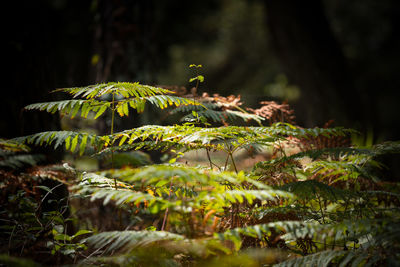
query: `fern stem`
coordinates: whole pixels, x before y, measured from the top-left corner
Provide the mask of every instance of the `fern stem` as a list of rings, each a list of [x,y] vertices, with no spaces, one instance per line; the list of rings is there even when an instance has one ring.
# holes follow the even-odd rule
[[[325,223],[325,215],[322,208],[322,201],[319,194],[317,195],[318,203],[319,205],[322,218],[322,221],[324,225]]]
[[[229,155],[230,155],[233,166],[236,173],[238,173],[238,171],[234,160],[233,155],[231,151],[229,151]]]
[[[213,169],[212,162],[210,157],[209,150],[210,149],[206,148],[207,156],[208,159],[210,164],[210,169],[212,170]]]
[[[229,158],[229,153],[228,153],[225,161],[224,170],[226,170],[228,164]]]
[[[161,230],[162,231],[164,231],[168,215],[169,210],[168,207],[167,207],[165,212],[162,225]],[[170,194],[169,195],[168,200],[170,200],[172,193],[171,188],[172,190],[172,178],[171,181],[169,191]]]
[[[114,126],[115,108],[115,94],[113,91],[112,96],[112,112],[111,125],[111,129],[110,134],[113,135],[114,130]],[[114,151],[111,147],[111,168],[114,169]],[[115,189],[119,189],[117,187],[117,181],[114,177]]]

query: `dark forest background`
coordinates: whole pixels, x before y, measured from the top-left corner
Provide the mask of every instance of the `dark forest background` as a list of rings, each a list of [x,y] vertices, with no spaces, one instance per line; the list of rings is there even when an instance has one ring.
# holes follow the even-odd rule
[[[30,103],[47,101],[58,97],[47,93],[55,88],[79,86],[108,81],[138,81],[145,84],[158,85],[181,85],[189,87],[188,80],[191,76],[189,64],[202,64],[205,81],[200,90],[223,95],[240,94],[248,106],[256,106],[262,100],[286,100],[295,108],[298,124],[306,127],[321,126],[332,118],[337,126],[353,127],[373,137],[375,141],[400,140],[398,108],[400,77],[398,73],[400,2],[393,0],[378,1],[372,0],[310,0],[306,1],[288,0],[181,1],[127,0],[46,0],[34,1],[20,0],[11,2],[5,11],[10,18],[2,23],[6,30],[3,34],[4,54],[6,70],[2,85],[8,96],[1,104],[1,136],[8,138],[61,127],[54,117],[40,113],[22,113],[21,108]]]

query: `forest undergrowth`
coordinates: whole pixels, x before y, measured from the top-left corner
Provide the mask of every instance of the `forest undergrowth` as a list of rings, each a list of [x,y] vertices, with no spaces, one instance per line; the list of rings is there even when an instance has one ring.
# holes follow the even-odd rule
[[[352,141],[359,133],[352,129],[333,127],[328,122],[324,127],[302,128],[296,124],[294,111],[285,103],[262,101],[259,108],[245,108],[239,96],[198,95],[198,88],[204,77],[197,74],[191,81],[197,85],[189,93],[181,87],[156,87],[134,83],[105,83],[82,87],[59,89],[55,92],[72,96],[68,100],[31,104],[24,109],[44,111],[71,118],[80,125],[85,121],[99,121],[108,126],[106,134],[86,128],[51,131],[0,141],[1,229],[0,263],[12,266],[58,266],[63,265],[94,266],[400,266],[399,184],[396,177],[384,177],[384,166],[379,160],[383,155],[399,153],[400,143],[392,141],[366,146]],[[149,124],[116,132],[116,125],[129,115],[136,116],[141,113],[148,113],[153,117],[172,118],[173,123]],[[48,155],[36,153],[38,147],[46,147],[69,155],[65,161],[49,165],[44,164]],[[85,169],[75,167],[82,158],[94,160],[96,167]],[[150,104],[161,111],[152,111],[146,107]],[[202,66],[190,65],[197,70]]]

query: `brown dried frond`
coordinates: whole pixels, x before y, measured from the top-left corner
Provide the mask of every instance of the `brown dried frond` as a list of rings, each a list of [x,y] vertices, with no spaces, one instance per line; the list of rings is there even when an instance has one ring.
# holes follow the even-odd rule
[[[215,103],[219,105],[222,109],[223,110],[231,110],[236,109],[236,107],[240,106],[244,103],[241,102],[241,96],[230,95],[226,97],[221,96],[218,94],[213,94],[211,97],[207,92],[203,93],[200,99],[198,100],[206,102]]]
[[[197,91],[196,87],[191,88],[189,93],[187,88],[183,86],[171,85],[156,85],[159,87],[175,92],[175,95],[188,98],[194,98],[198,101],[201,102],[218,104],[222,110],[233,110],[237,107],[242,105],[241,96],[230,95],[226,97],[222,96],[218,94],[214,94],[211,96],[206,91],[200,96]]]
[[[272,124],[278,122],[285,122],[289,123],[294,124],[295,122],[294,110],[290,108],[289,104],[285,102],[281,103],[283,104],[278,104],[277,102],[273,101],[261,101],[260,104],[262,104],[261,108],[257,109],[255,109],[247,108],[247,110],[252,112],[257,115],[265,118]]]
[[[20,190],[24,190],[27,196],[31,196],[36,199],[40,198],[39,190],[37,189],[38,181],[29,178],[22,175],[16,175],[10,172],[4,170],[0,170],[0,187],[1,191],[0,198],[0,204],[7,209],[12,209],[14,208],[8,205],[14,205],[11,203],[9,203],[8,199],[10,195],[15,195]]]
[[[296,182],[297,180],[297,178],[293,175],[292,175],[285,173],[284,173],[277,172],[270,175],[265,175],[260,178],[261,181],[270,186],[280,186],[289,183]]]
[[[310,135],[306,137],[308,138],[297,139],[299,146],[299,147],[301,151],[306,151],[316,149],[332,148],[339,147],[350,147],[351,145],[351,140],[350,136],[340,136],[326,135],[312,136]],[[333,121],[331,120],[326,123],[323,128],[328,128],[332,125]]]
[[[29,177],[38,177],[44,179],[50,179],[57,180],[62,182],[67,183],[74,179],[76,175],[67,170],[62,166],[58,164],[53,164],[55,165],[36,166],[32,167],[27,170],[25,175]]]

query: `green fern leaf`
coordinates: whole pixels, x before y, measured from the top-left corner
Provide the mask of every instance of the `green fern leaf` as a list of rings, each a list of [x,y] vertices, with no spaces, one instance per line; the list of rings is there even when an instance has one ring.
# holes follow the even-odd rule
[[[54,144],[54,148],[56,148],[65,143],[65,148],[69,151],[74,152],[79,143],[79,152],[83,154],[88,145],[101,147],[104,143],[101,137],[85,133],[81,133],[70,131],[47,131],[49,132],[38,133],[33,135],[15,138],[13,140],[16,142],[29,144],[42,145],[50,145]]]
[[[104,95],[109,94],[116,94],[117,96],[121,96],[125,98],[134,97],[138,98],[141,97],[151,96],[157,94],[169,94],[174,93],[166,89],[154,87],[146,85],[142,85],[138,82],[134,83],[122,82],[108,82],[110,83],[105,83],[93,85],[82,87],[69,88],[65,88],[54,90],[57,91],[62,91],[71,94],[74,98],[78,97],[82,97],[88,99],[98,98]]]
[[[321,252],[302,257],[300,257],[282,262],[278,264],[277,264],[273,266],[280,267],[295,267],[299,266],[318,267],[323,267],[330,266],[331,262],[335,260],[342,258],[348,252],[344,251],[324,251],[322,252]]]
[[[346,200],[354,196],[352,192],[336,188],[320,182],[313,180],[308,180],[304,181],[300,181],[286,184],[278,188],[282,190],[290,192],[303,199],[312,199],[317,197],[321,197],[328,200],[335,201],[342,199],[342,200]]]
[[[76,116],[81,109],[81,117],[87,118],[90,111],[98,111],[95,118],[97,118],[110,106],[109,102],[93,100],[94,99],[88,100],[78,100],[72,99],[74,100],[68,100],[49,102],[31,104],[25,107],[26,110],[44,110],[51,113],[54,113],[58,111],[62,114],[71,116],[72,118]]]
[[[83,241],[88,243],[88,244],[96,249],[104,249],[105,253],[111,253],[115,251],[124,252],[126,253],[142,247],[148,247],[154,244],[164,241],[180,241],[186,239],[180,235],[162,231],[114,231],[112,232],[104,232],[91,236]]]

